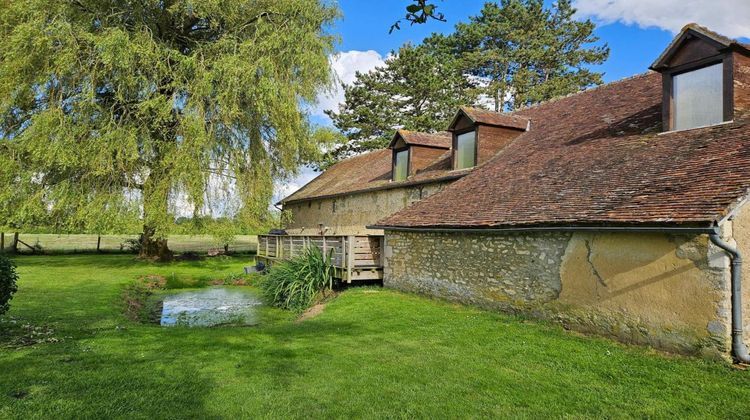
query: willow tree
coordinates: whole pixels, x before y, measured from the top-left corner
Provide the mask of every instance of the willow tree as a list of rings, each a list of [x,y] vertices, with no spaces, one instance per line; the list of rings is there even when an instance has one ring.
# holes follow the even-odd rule
[[[16,0],[0,4],[0,147],[4,169],[0,171],[0,216],[20,224],[41,221],[60,229],[112,230],[134,215],[143,222],[142,255],[164,257],[169,253],[166,236],[174,221],[174,201],[179,195],[198,213],[203,208],[208,186],[230,186],[242,203],[238,218],[249,221],[265,216],[275,180],[292,175],[300,163],[317,150],[302,106],[332,81],[328,59],[335,39],[326,31],[339,12],[326,2],[307,0],[35,0]],[[232,182],[211,182],[217,176]]]

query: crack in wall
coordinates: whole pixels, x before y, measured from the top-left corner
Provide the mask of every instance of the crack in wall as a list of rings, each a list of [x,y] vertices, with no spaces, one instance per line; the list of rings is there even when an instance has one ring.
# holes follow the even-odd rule
[[[603,287],[607,287],[607,285],[599,273],[594,264],[592,260],[592,247],[591,242],[593,242],[593,238],[590,242],[588,239],[583,239],[587,250],[587,261],[591,267],[591,271],[598,281]]]

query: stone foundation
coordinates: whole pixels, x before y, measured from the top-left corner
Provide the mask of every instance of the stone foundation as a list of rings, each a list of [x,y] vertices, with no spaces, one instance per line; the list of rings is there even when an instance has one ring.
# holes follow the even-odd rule
[[[675,236],[659,234],[599,233],[595,234],[577,233],[485,234],[475,233],[458,234],[386,231],[385,286],[499,310],[525,313],[535,317],[557,321],[572,329],[613,337],[625,342],[644,344],[681,353],[727,356],[730,342],[729,275],[728,260],[722,251],[710,244],[706,235],[690,236]]]

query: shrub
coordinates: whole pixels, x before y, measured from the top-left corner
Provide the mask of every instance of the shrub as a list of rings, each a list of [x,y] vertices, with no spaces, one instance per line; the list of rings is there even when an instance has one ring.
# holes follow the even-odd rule
[[[0,254],[0,316],[9,310],[9,303],[17,289],[17,283],[18,276],[15,269],[15,265],[8,257],[1,253]]]
[[[125,315],[131,320],[145,322],[152,322],[156,321],[157,315],[160,311],[160,308],[154,307],[154,303],[151,298],[156,290],[162,290],[166,288],[167,283],[167,279],[161,276],[153,275],[148,275],[139,278],[125,287],[122,294]]]
[[[317,247],[310,247],[301,255],[292,259],[274,264],[260,285],[264,297],[273,305],[281,308],[300,312],[311,306],[316,299],[328,287],[332,287],[333,279],[333,266],[331,262],[332,251],[325,257]]]
[[[132,253],[136,254],[140,254],[140,253],[142,249],[142,244],[140,239],[126,239],[122,244],[125,250]]]

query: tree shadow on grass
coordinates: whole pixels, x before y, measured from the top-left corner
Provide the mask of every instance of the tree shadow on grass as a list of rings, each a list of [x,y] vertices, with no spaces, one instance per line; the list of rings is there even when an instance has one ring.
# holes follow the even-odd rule
[[[0,405],[3,415],[15,418],[35,417],[48,418],[208,418],[217,416],[206,409],[205,399],[215,382],[208,376],[192,366],[181,366],[178,370],[163,361],[139,357],[139,352],[124,353],[99,352],[96,345],[88,345],[77,342],[68,342],[59,346],[46,345],[13,353],[4,354],[0,351],[4,375],[0,379]]]

